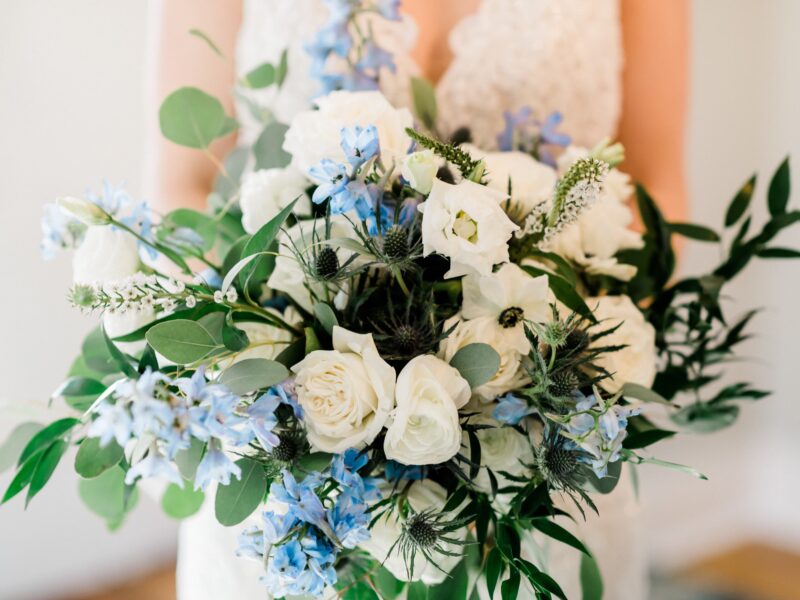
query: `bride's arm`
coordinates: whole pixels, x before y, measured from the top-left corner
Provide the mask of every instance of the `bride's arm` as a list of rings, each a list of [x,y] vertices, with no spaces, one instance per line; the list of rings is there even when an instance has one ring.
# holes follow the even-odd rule
[[[646,186],[669,220],[684,221],[687,215],[687,203],[684,176],[684,132],[687,95],[689,35],[689,7],[685,0],[654,1],[622,0],[623,43],[625,55],[625,68],[623,80],[623,104],[620,137],[626,148],[626,159],[623,169]]]
[[[150,19],[148,86],[146,119],[148,127],[145,182],[146,196],[163,212],[179,207],[203,208],[217,170],[211,161],[198,150],[181,147],[163,139],[158,128],[158,109],[165,96],[181,86],[195,86],[220,99],[230,114],[233,109],[232,87],[235,77],[233,64],[235,45],[241,19],[241,0],[159,0],[152,3]],[[236,142],[232,135],[211,145],[211,152],[218,158],[224,157]],[[221,50],[226,59],[218,58],[201,39],[189,34],[190,29],[197,29],[208,35]]]

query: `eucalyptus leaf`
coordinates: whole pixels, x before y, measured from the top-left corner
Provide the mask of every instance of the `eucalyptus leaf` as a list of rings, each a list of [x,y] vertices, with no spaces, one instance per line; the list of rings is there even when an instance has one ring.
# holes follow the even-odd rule
[[[162,508],[167,515],[176,519],[184,519],[198,512],[203,503],[205,496],[202,491],[193,489],[190,481],[184,481],[183,488],[173,483],[168,486],[162,497],[161,504]]]
[[[334,327],[338,325],[338,320],[333,310],[329,304],[322,302],[317,302],[313,308],[315,317],[326,332],[330,335],[332,335]]]
[[[254,144],[252,149],[255,160],[255,170],[275,168],[284,168],[291,162],[291,155],[283,149],[283,142],[288,126],[274,121],[265,126],[261,133]]]
[[[267,488],[267,477],[261,464],[251,459],[243,458],[235,462],[241,468],[241,479],[232,479],[230,485],[218,487],[215,500],[215,512],[218,522],[227,527],[239,524],[255,511],[265,496]]]
[[[98,476],[107,470],[119,464],[124,455],[123,449],[113,440],[104,447],[101,447],[99,438],[87,438],[81,443],[75,458],[75,470],[81,477],[88,478],[93,478]]]
[[[243,395],[273,386],[285,380],[289,375],[288,369],[279,362],[260,358],[248,358],[235,363],[222,372],[219,378],[219,383],[223,384],[229,388],[234,394]]]
[[[107,388],[102,382],[92,379],[84,377],[70,377],[53,393],[53,397],[93,396],[98,396]]]
[[[675,406],[653,390],[638,384],[629,382],[624,384],[621,391],[623,396],[632,398],[651,403],[657,403],[669,406]]]
[[[265,62],[248,72],[244,77],[244,83],[249,87],[253,89],[259,89],[268,87],[276,83],[276,69],[271,63]]]
[[[170,361],[183,365],[199,361],[208,355],[219,346],[210,333],[201,325],[191,320],[180,319],[157,324],[148,330],[146,336],[148,343],[158,352]]]
[[[82,479],[79,483],[79,495],[88,508],[96,514],[109,521],[122,519],[125,514],[134,507],[138,499],[138,491],[134,489],[130,496],[126,499],[126,487],[124,483],[125,471],[118,466],[108,470],[96,478],[88,479]]]
[[[187,480],[194,480],[197,468],[202,459],[206,444],[198,439],[193,437],[191,440],[189,448],[178,451],[175,457],[175,462],[182,477]]]
[[[219,136],[229,130],[230,124],[220,101],[216,98],[194,87],[185,87],[177,90],[168,96],[161,105],[159,113],[160,128],[163,135],[171,141],[177,144],[193,148],[206,148]]]
[[[469,384],[472,389],[480,386],[489,381],[497,372],[500,366],[500,356],[490,345],[481,343],[474,343],[463,347],[457,351],[450,361],[450,365],[458,370],[461,375]]]

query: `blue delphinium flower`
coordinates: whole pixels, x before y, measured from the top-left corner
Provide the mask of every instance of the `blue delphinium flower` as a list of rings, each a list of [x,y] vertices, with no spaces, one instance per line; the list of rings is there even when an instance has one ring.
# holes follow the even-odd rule
[[[281,482],[273,482],[270,487],[270,494],[273,499],[288,506],[287,518],[293,519],[312,524],[324,530],[328,528],[324,506],[315,492],[322,482],[321,474],[313,473],[308,475],[299,483],[290,472],[283,469]]]
[[[212,289],[220,289],[223,283],[223,278],[217,270],[211,267],[207,267],[195,275],[195,282],[202,285],[205,285]]]
[[[237,538],[237,543],[236,556],[248,558],[259,561],[263,560],[264,555],[268,541],[265,532],[260,529],[257,525],[251,525],[242,531]]]
[[[138,479],[158,478],[175,484],[183,488],[183,480],[177,467],[160,453],[154,443],[146,457],[138,462],[130,468],[126,474],[125,479],[126,485],[132,485]]]
[[[277,597],[282,597],[288,594],[294,594],[298,580],[306,568],[307,558],[298,540],[292,540],[273,548],[265,579],[265,583],[272,594]]]
[[[367,540],[370,536],[368,527],[370,522],[370,517],[367,506],[357,488],[345,488],[337,497],[333,507],[328,513],[328,521],[336,537],[344,548],[354,548],[361,542]]]
[[[348,174],[347,167],[342,164],[326,158],[309,168],[308,173],[309,177],[319,185],[314,192],[312,200],[315,204],[319,204],[331,198],[343,190],[350,180]]]
[[[85,233],[87,226],[69,214],[56,204],[47,204],[44,208],[44,214],[41,221],[42,237],[40,248],[42,257],[47,260],[53,259],[59,250],[73,248],[77,246]]]
[[[503,131],[498,135],[497,140],[498,149],[505,152],[513,150],[516,148],[518,136],[525,133],[531,122],[533,112],[530,107],[524,106],[516,112],[506,111],[502,114],[505,124]]]
[[[378,10],[383,17],[389,20],[402,20],[399,11],[401,0],[378,0],[377,6]]]
[[[373,125],[368,125],[364,127],[356,125],[351,127],[343,127],[341,130],[341,139],[340,144],[347,160],[354,169],[361,167],[365,162],[378,155],[380,151],[380,146],[377,128]]]
[[[241,479],[241,468],[232,461],[221,449],[217,441],[213,441],[209,443],[208,450],[196,470],[194,486],[196,490],[201,490],[205,491],[210,484],[215,482],[224,485],[230,485],[231,475],[237,479]]]
[[[379,46],[375,42],[371,40],[362,47],[363,54],[356,67],[362,71],[372,72],[377,74],[381,68],[385,68],[392,72],[396,72],[396,66],[392,54]]]
[[[422,466],[411,466],[402,464],[392,460],[387,460],[385,464],[385,476],[388,481],[397,481],[403,479],[416,481],[425,478],[427,471],[426,467]]]
[[[493,410],[492,415],[496,420],[509,425],[517,425],[523,418],[536,412],[534,408],[529,407],[525,401],[510,394],[507,394],[499,399],[497,405]]]
[[[556,112],[551,113],[542,122],[536,119],[531,107],[522,107],[518,112],[504,112],[505,129],[497,136],[498,147],[502,151],[521,150],[527,152],[535,151],[538,159],[546,164],[555,167],[555,159],[549,147],[555,146],[566,147],[572,142],[569,135],[556,131],[563,119],[562,113]]]
[[[557,128],[563,120],[563,116],[559,111],[555,111],[548,115],[539,125],[539,136],[542,143],[565,147],[571,143],[571,137],[567,134],[556,131]]]
[[[260,397],[246,409],[250,426],[257,440],[264,450],[268,452],[279,445],[280,439],[273,431],[278,422],[275,412],[281,402],[280,398],[277,394],[270,391]]]
[[[88,437],[99,438],[100,447],[105,447],[113,440],[123,447],[131,438],[133,431],[133,420],[127,408],[123,406],[122,402],[112,404],[108,402],[103,402],[96,408],[97,417],[90,425],[87,432]]]

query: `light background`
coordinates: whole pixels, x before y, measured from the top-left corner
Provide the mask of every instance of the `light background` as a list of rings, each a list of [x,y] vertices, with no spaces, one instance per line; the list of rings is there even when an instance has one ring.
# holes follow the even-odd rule
[[[147,3],[134,0],[3,0],[0,13],[0,279],[5,285],[0,297],[0,405],[0,438],[14,422],[43,404],[60,380],[91,322],[79,316],[63,299],[71,278],[68,257],[42,263],[37,249],[41,205],[62,194],[79,194],[105,177],[114,182],[125,180],[134,195],[141,190],[147,21]],[[651,466],[640,470],[653,561],[658,569],[672,568],[737,541],[759,538],[800,551],[800,475],[795,462],[800,453],[800,406],[796,394],[800,318],[796,300],[800,287],[797,264],[765,261],[735,283],[732,314],[760,305],[768,310],[754,321],[759,335],[746,346],[752,362],[735,366],[739,378],[750,378],[777,392],[772,398],[745,408],[737,426],[713,436],[678,439],[658,445],[658,457],[692,465],[710,476],[708,483]],[[687,141],[687,166],[693,220],[717,225],[730,198],[744,179],[757,169],[761,175],[757,205],[760,212],[767,180],[785,153],[793,154],[800,165],[800,3],[793,0],[694,0],[693,11],[691,108]],[[145,497],[121,532],[112,534],[79,503],[75,476],[65,464],[25,514],[19,500],[0,508],[0,599],[19,600],[50,597],[130,577],[172,559],[177,526]],[[691,245],[683,256],[683,269],[693,272],[711,263],[713,252]],[[781,240],[781,245],[800,247],[800,235],[796,232]],[[5,488],[10,477],[0,475],[0,488]],[[800,170],[791,169],[796,182],[800,182]]]

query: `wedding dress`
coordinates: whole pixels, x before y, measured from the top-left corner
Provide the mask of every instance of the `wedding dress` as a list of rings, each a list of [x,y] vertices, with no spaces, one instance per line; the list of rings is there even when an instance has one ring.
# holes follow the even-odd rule
[[[563,130],[571,135],[575,144],[589,146],[615,133],[621,102],[621,38],[618,0],[483,0],[478,10],[458,23],[449,37],[454,58],[436,88],[441,130],[447,133],[467,124],[478,147],[494,149],[497,135],[503,128],[503,112],[530,106],[541,118],[556,110],[564,115]],[[266,61],[275,63],[288,47],[288,75],[280,90],[273,87],[252,92],[250,99],[271,111],[279,121],[286,123],[308,106],[319,85],[308,74],[312,61],[302,47],[326,21],[327,10],[321,0],[245,0],[237,56],[237,69],[243,74]],[[601,517],[587,513],[586,521],[576,514],[576,523],[566,523],[592,550],[603,574],[606,600],[644,600],[647,596],[646,560],[637,500],[627,470],[613,494],[594,497]],[[258,582],[259,565],[233,556],[239,527],[225,529],[215,522],[211,500],[199,514],[185,522],[181,530],[178,572],[178,600],[248,600],[268,597]],[[417,29],[408,18],[398,22],[375,19],[372,25],[378,43],[393,54],[397,71],[382,76],[381,89],[396,106],[410,106],[409,78],[421,72],[411,56]],[[535,554],[571,599],[581,597],[578,574],[580,557],[574,549],[536,537],[525,541],[529,554]],[[240,137],[243,143],[253,143],[260,129],[243,102],[238,115],[243,124]],[[565,503],[563,508],[576,512]]]

